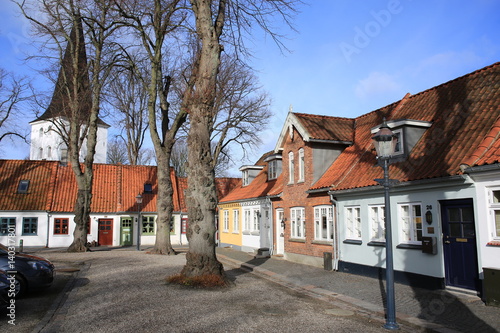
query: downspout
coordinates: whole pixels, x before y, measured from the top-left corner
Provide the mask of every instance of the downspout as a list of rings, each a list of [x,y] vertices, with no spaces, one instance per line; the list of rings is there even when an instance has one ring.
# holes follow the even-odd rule
[[[274,225],[272,203],[269,196],[267,196],[266,199],[266,207],[268,207],[268,214],[270,229],[269,234],[270,232],[270,255],[273,255],[274,251]]]
[[[333,194],[330,193],[330,201],[332,202],[333,208],[335,212],[334,215],[335,217],[333,225],[333,252],[334,256],[333,261],[333,270],[336,271],[338,270],[338,266],[340,254],[340,250],[338,244],[339,244],[338,225],[338,219],[339,215],[338,210],[338,201],[334,198]]]
[[[50,217],[51,212],[48,210],[46,211],[47,215],[47,229],[46,246],[44,247],[49,248],[50,229]]]
[[[180,208],[180,226],[178,230],[179,230],[180,237],[179,238],[180,246],[182,246],[182,219],[183,221],[182,214],[182,208]]]

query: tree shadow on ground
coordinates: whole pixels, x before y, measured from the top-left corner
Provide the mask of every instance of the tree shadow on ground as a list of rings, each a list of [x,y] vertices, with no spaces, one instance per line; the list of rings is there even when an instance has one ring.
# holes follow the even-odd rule
[[[270,257],[260,258],[255,257],[249,260],[248,260],[237,267],[232,269],[228,270],[225,271],[227,277],[231,282],[235,282],[239,276],[253,272],[253,268],[261,265],[265,263]]]

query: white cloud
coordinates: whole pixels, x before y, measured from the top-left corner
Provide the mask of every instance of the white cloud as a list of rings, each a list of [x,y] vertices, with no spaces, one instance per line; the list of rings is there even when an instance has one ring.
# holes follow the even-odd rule
[[[383,94],[391,93],[396,92],[400,90],[400,85],[396,82],[395,77],[383,72],[372,72],[365,78],[359,81],[355,89],[355,93],[357,97],[364,99]]]

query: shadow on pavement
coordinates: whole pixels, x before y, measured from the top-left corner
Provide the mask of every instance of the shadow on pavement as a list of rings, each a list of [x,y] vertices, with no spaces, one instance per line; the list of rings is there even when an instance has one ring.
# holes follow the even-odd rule
[[[225,271],[225,272],[230,280],[232,282],[236,281],[238,276],[249,273],[253,271],[253,267],[256,267],[261,265],[265,263],[269,258],[270,257],[262,258],[256,258],[254,257],[253,259],[249,260],[244,263],[241,264],[240,267]]]

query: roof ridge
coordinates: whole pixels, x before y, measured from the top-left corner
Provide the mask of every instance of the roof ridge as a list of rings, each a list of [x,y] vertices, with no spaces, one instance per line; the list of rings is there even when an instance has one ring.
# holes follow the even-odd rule
[[[315,114],[301,113],[293,112],[293,114],[297,116],[297,115],[301,116],[314,117],[324,117],[337,119],[348,120],[354,120],[355,118],[345,117],[326,115]]]
[[[415,97],[443,87],[457,81],[462,80],[468,77],[471,77],[480,73],[491,69],[495,67],[500,65],[500,62],[497,62],[469,73],[463,75],[453,79],[447,81],[417,93],[409,97],[409,98],[413,98]]]

